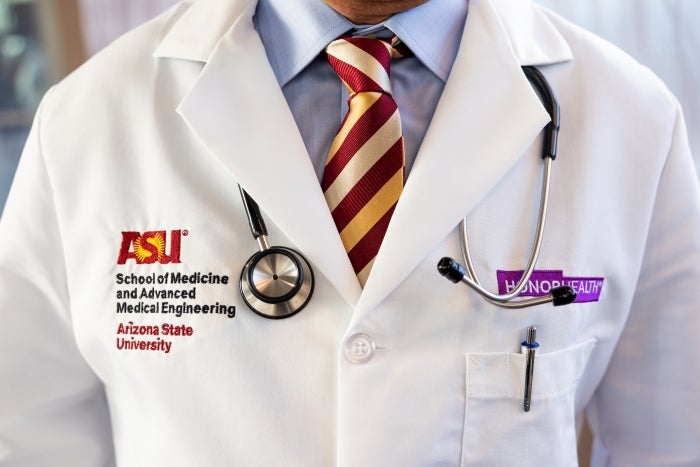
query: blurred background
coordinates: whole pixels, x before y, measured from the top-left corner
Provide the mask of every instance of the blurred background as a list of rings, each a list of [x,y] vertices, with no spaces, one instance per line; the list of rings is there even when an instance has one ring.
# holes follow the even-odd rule
[[[46,89],[124,32],[158,14],[174,4],[177,0],[0,0],[0,210],[3,207],[15,168],[37,105]],[[700,161],[700,93],[696,90],[700,77],[700,0],[538,0],[542,4],[616,44],[656,72],[682,102],[690,135],[693,152]]]
[[[49,86],[55,83],[121,34],[175,4],[177,0],[0,0],[0,211],[4,205],[15,169],[38,103]]]

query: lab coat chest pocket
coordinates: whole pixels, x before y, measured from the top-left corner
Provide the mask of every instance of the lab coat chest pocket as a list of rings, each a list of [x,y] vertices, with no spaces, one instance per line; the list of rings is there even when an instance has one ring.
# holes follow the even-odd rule
[[[523,412],[526,360],[525,355],[512,353],[473,353],[467,355],[466,385],[467,397],[462,465],[495,466],[513,465],[528,466],[548,465],[565,466],[577,466],[575,407],[575,396],[577,384],[585,368],[597,340],[591,339],[568,348],[549,353],[539,351],[535,359],[531,411]]]

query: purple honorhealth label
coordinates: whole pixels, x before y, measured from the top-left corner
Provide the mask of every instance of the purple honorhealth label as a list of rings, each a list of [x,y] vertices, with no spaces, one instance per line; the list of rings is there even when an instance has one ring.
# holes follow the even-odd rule
[[[535,270],[520,295],[523,297],[539,297],[547,295],[552,288],[563,286],[569,286],[573,288],[577,295],[575,303],[592,302],[598,301],[603,286],[604,278],[596,277],[568,277],[564,276],[563,271],[545,270]],[[504,271],[498,270],[497,275],[499,294],[505,294],[511,292],[515,287],[522,275],[524,271]]]

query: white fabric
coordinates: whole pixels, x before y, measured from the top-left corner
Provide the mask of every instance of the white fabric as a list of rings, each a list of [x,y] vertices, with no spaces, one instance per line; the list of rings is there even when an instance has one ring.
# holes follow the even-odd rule
[[[182,5],[118,41],[48,93],[39,112],[0,226],[0,372],[0,394],[0,464],[14,466],[218,466],[401,466],[576,465],[576,426],[586,409],[612,466],[687,466],[700,464],[700,358],[694,341],[700,333],[700,196],[678,104],[656,77],[613,47],[523,0],[472,0],[459,55],[365,288],[359,288],[291,115],[252,25],[253,0],[201,0]],[[600,302],[504,311],[438,276],[435,265],[442,256],[459,257],[457,224],[468,213],[473,255],[484,284],[495,290],[497,269],[519,270],[528,252],[541,173],[537,135],[548,116],[519,67],[537,63],[561,102],[560,157],[555,161],[548,222],[538,270],[561,270],[568,276],[605,278]],[[303,251],[315,270],[316,284],[310,305],[290,320],[268,321],[247,310],[236,288],[240,270],[256,249],[235,184],[240,183],[258,201],[266,217],[271,242]],[[526,327],[538,329],[532,410],[523,414],[524,356],[518,352]],[[365,364],[350,363],[344,349],[350,335],[368,335],[375,352]],[[140,263],[133,257],[137,237],[142,251],[161,254]],[[161,313],[184,303],[200,313]],[[134,350],[139,341],[152,342],[153,350]],[[158,313],[136,312],[159,305]]]

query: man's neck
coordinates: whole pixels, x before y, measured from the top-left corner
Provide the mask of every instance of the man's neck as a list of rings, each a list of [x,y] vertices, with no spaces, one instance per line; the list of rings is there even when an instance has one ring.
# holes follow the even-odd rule
[[[395,14],[415,7],[427,2],[429,0],[324,0],[325,3],[355,24],[362,24],[367,25],[380,23]]]

